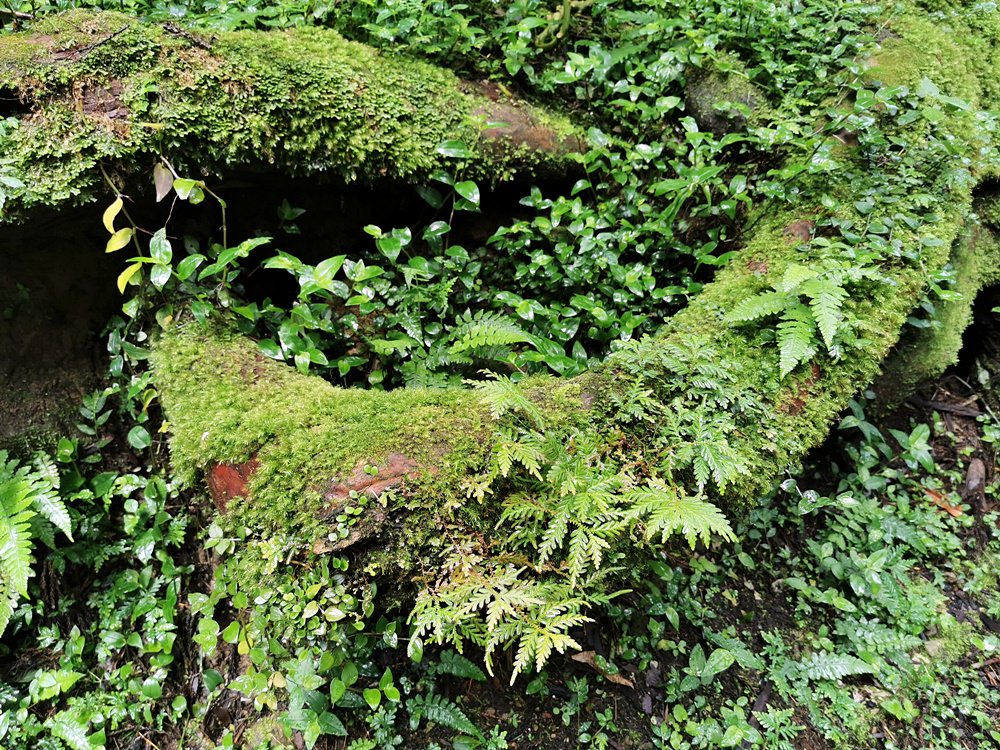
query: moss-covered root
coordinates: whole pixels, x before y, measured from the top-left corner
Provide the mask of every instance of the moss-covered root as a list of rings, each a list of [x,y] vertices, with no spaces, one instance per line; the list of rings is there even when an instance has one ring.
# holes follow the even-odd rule
[[[950,261],[954,282],[946,297],[935,297],[928,300],[934,308],[933,318],[925,321],[926,326],[909,329],[883,365],[882,372],[873,388],[882,407],[889,408],[907,397],[919,386],[939,376],[950,366],[957,362],[963,343],[963,334],[971,323],[976,297],[983,288],[1000,283],[1000,239],[991,227],[973,223],[954,245]],[[919,309],[918,314],[927,312]]]
[[[464,83],[447,71],[413,60],[385,55],[323,29],[195,34],[109,12],[74,11],[41,20],[30,32],[0,36],[0,92],[5,100],[19,102],[14,108],[18,126],[0,142],[0,157],[26,186],[6,203],[7,222],[38,204],[53,206],[92,199],[100,186],[99,161],[126,172],[147,173],[161,154],[188,172],[214,173],[231,166],[279,170],[286,174],[330,174],[345,179],[418,179],[442,167],[462,167],[467,174],[501,181],[525,173],[565,173],[580,142],[577,132],[566,120],[520,102],[507,100],[491,88]],[[447,141],[463,141],[469,151],[457,147],[438,148]]]
[[[426,485],[451,486],[467,464],[481,456],[488,433],[487,418],[469,390],[403,390],[390,393],[336,388],[317,377],[306,376],[262,356],[253,341],[192,323],[178,325],[161,337],[154,351],[153,366],[171,434],[172,458],[178,475],[186,481],[204,475],[217,505],[223,510],[236,510],[246,522],[265,534],[315,526],[350,500],[352,492],[373,495],[409,480]]]
[[[817,217],[787,207],[760,217],[743,250],[657,337],[615,353],[586,385],[552,379],[533,382],[535,401],[568,388],[587,392],[595,405],[588,425],[616,456],[625,445],[632,454],[624,458],[697,493],[700,483],[713,499],[727,506],[750,503],[827,434],[830,424],[858,391],[874,381],[912,311],[925,296],[928,280],[943,270],[972,210],[971,181],[940,180],[940,157],[919,121],[901,127],[896,136],[912,161],[871,171],[862,155],[843,154],[845,167],[825,177],[824,189],[834,200],[838,225],[859,227],[907,209],[896,201],[863,214],[856,196],[877,195],[906,183],[912,193],[933,195],[934,213],[921,212],[912,225],[895,221],[896,256],[871,267],[878,280],[850,285],[841,313],[851,322],[851,337],[839,351],[820,353],[782,378],[775,336],[776,314],[749,325],[734,324],[728,315],[738,303],[781,285],[783,280],[830,260],[829,238],[811,239]],[[306,506],[310,518],[321,511],[331,481],[341,497],[368,464],[394,475],[422,470],[430,496],[458,504],[462,498],[456,479],[467,467],[481,465],[492,431],[475,394],[463,391],[383,393],[339,390],[261,359],[248,341],[171,332],[158,346],[154,363],[172,431],[175,462],[187,476],[218,464],[231,464],[238,484],[249,470],[249,506],[260,516],[291,518]],[[968,26],[942,27],[903,17],[895,21],[872,84],[916,86],[925,77],[962,96],[972,109],[997,105],[993,82],[998,66],[967,61],[979,38]],[[934,122],[943,137],[980,138],[973,116],[962,107]],[[976,272],[956,258],[961,283],[978,284]],[[629,426],[615,404],[628,414],[661,415]],[[988,174],[990,162],[968,164],[974,179]],[[914,51],[906,66],[887,64],[902,52]],[[712,469],[698,474],[698,462]]]
[[[391,488],[409,497],[407,526],[422,523],[420,508],[431,510],[465,496],[459,485],[471,470],[481,469],[494,438],[491,419],[478,394],[466,389],[439,390],[411,389],[386,392],[336,388],[318,377],[305,375],[263,356],[253,341],[220,328],[180,323],[159,337],[151,360],[171,435],[171,453],[176,473],[185,482],[204,477],[216,505],[261,533],[304,533],[307,540],[325,539],[325,549],[346,547],[379,530],[387,515],[374,501]],[[530,380],[527,391],[554,423],[587,412],[589,401],[583,394],[583,381]],[[337,520],[347,506],[355,506],[349,521]]]

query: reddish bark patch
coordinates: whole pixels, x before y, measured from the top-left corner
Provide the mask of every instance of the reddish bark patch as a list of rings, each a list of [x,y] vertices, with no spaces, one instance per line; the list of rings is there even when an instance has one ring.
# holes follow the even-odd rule
[[[352,496],[366,495],[376,499],[389,489],[397,486],[420,473],[421,467],[401,453],[390,453],[385,463],[373,473],[365,470],[368,465],[363,461],[358,463],[353,472],[345,481],[333,485],[323,494],[329,505],[321,514],[321,518],[332,518],[349,504]],[[311,548],[316,555],[343,550],[374,534],[384,522],[387,516],[385,509],[376,503],[368,506],[363,516],[346,537],[339,539],[334,538],[318,539]]]
[[[781,410],[788,415],[795,416],[801,413],[806,405],[810,392],[812,386],[819,381],[821,374],[821,369],[817,363],[813,363],[809,375],[799,383],[794,395],[787,401],[780,406]]]
[[[349,478],[330,487],[323,495],[332,508],[337,508],[350,497],[352,491],[361,494],[366,494],[373,498],[379,497],[385,490],[399,485],[406,479],[415,476],[421,467],[401,453],[389,453],[385,465],[377,467],[377,473],[369,473],[364,468],[370,464],[360,461]]]
[[[494,104],[475,110],[474,115],[485,117],[488,123],[495,123],[496,127],[488,127],[481,133],[485,138],[498,144],[511,144],[515,146],[524,146],[530,149],[550,154],[564,154],[583,151],[584,145],[576,136],[563,136],[554,129],[539,122],[526,110],[516,105],[497,84],[489,82],[463,84],[463,89],[489,99]]]
[[[747,267],[752,273],[763,275],[767,273],[769,269],[769,267],[766,261],[758,259],[753,259],[747,262]]]
[[[783,230],[783,234],[787,237],[801,243],[805,243],[810,241],[815,224],[815,222],[805,219],[801,219],[788,224]]]
[[[224,513],[229,502],[234,498],[247,496],[247,485],[259,465],[258,458],[254,457],[242,464],[222,463],[213,465],[207,474],[206,481],[213,500],[219,512]]]

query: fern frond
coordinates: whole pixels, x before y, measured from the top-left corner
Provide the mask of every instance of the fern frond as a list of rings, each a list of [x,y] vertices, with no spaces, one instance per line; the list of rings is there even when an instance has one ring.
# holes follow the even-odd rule
[[[450,337],[453,341],[449,349],[452,354],[481,350],[493,347],[507,347],[516,343],[526,343],[531,341],[531,336],[508,317],[491,311],[479,311],[474,316],[467,313],[461,318],[458,326],[451,332]]]
[[[0,483],[0,598],[4,603],[0,608],[0,634],[5,630],[17,599],[27,596],[27,582],[31,574],[31,541],[30,520],[34,515],[32,486],[24,477],[16,476]]]
[[[791,293],[796,291],[798,287],[806,281],[814,278],[818,275],[818,271],[810,267],[799,264],[791,264],[784,272],[780,286],[782,291]]]
[[[541,543],[538,549],[538,562],[543,565],[548,561],[554,552],[561,548],[569,529],[569,517],[565,514],[560,513],[555,516],[543,533]]]
[[[518,675],[531,665],[539,672],[554,652],[565,653],[567,649],[581,650],[577,641],[564,632],[560,632],[546,628],[540,628],[523,633],[519,641],[518,648],[514,661],[514,670],[510,682],[512,686]],[[582,618],[586,621],[590,618]]]
[[[808,281],[802,285],[802,291],[810,300],[809,304],[817,326],[828,349],[833,347],[835,337],[843,320],[842,306],[848,295],[846,290],[839,284],[829,279],[815,278]]]
[[[538,427],[544,426],[544,417],[538,408],[509,378],[491,373],[487,373],[488,380],[482,381],[466,381],[475,386],[483,401],[489,408],[494,419],[498,420],[507,414],[513,412],[522,414]]]
[[[834,654],[826,652],[817,652],[799,662],[796,666],[800,674],[808,680],[838,680],[849,676],[875,673],[875,668],[866,662],[854,656],[843,654]]]
[[[514,464],[519,463],[531,474],[537,478],[541,479],[540,468],[546,457],[540,447],[538,437],[532,433],[523,433],[515,436],[511,430],[501,430],[499,434],[493,449],[493,460],[500,475],[504,477],[508,476]]]
[[[487,678],[484,672],[468,658],[452,650],[446,650],[440,654],[436,664],[436,672],[447,674],[462,679],[471,679],[480,682],[485,682]]]
[[[790,301],[789,295],[779,291],[769,291],[743,300],[736,305],[725,317],[726,322],[735,323],[748,322],[780,314],[788,305]]]
[[[645,524],[647,540],[660,535],[661,544],[676,532],[682,533],[690,546],[694,548],[699,538],[707,545],[714,533],[729,541],[735,541],[735,535],[727,519],[716,506],[698,497],[686,496],[680,488],[669,486],[658,480],[650,480],[647,487],[626,493],[626,497],[633,505],[633,515]]]
[[[34,506],[38,513],[66,535],[69,540],[73,541],[70,516],[67,508],[57,493],[52,490],[36,488],[34,496]]]
[[[61,740],[72,750],[92,750],[93,746],[90,741],[87,732],[88,725],[79,715],[77,711],[61,711],[48,721],[47,725],[53,736]]]
[[[816,354],[815,325],[811,312],[805,305],[798,303],[785,311],[777,328],[777,337],[780,350],[780,374],[782,378],[791,372],[801,363],[810,359]]]
[[[454,702],[442,695],[437,694],[425,695],[417,695],[407,700],[406,704],[410,717],[411,724],[415,729],[423,718],[453,731],[479,737],[481,732],[462,710]]]

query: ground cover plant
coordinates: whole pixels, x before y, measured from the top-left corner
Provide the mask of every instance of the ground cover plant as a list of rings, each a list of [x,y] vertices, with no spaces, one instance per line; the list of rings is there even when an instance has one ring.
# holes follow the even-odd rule
[[[14,30],[113,23],[98,55],[166,33],[197,49],[238,39],[225,32],[257,29],[327,27],[379,48],[417,54],[565,112],[581,142],[571,170],[526,187],[514,212],[495,220],[504,189],[476,170],[489,122],[432,146],[435,167],[412,185],[419,202],[404,225],[359,225],[331,251],[305,242],[318,211],[289,195],[240,228],[232,195],[178,153],[136,166],[154,190],[132,192],[128,168],[99,165],[106,252],[123,257],[117,282],[124,304],[107,329],[107,383],[84,400],[75,433],[0,463],[5,622],[0,742],[11,747],[626,747],[868,747],[978,747],[997,742],[996,520],[989,488],[997,424],[984,410],[981,425],[932,414],[880,431],[856,402],[842,424],[844,441],[776,489],[755,459],[793,465],[797,447],[755,428],[800,412],[825,371],[865,372],[882,316],[906,316],[895,287],[926,288],[911,327],[933,334],[942,310],[959,301],[957,274],[946,261],[971,184],[995,170],[990,86],[969,70],[992,62],[996,9],[977,5],[961,11],[821,2],[805,6],[691,1],[674,3],[446,6],[435,4],[114,5],[163,25],[132,32],[122,16],[50,15],[62,7],[9,4],[2,18]],[[387,464],[362,460],[331,510],[299,462],[350,436],[366,449],[431,435],[444,414],[460,417],[463,453],[434,478],[372,497],[364,488],[386,476]],[[53,187],[16,157],[38,130],[40,118],[5,119],[0,195],[14,213]],[[904,53],[868,59],[888,28],[943,44],[952,23],[969,58],[913,76]],[[710,322],[750,339],[669,341],[650,335],[693,299]],[[252,459],[256,499],[216,493],[217,515],[197,487],[216,462],[239,474]],[[750,282],[732,273],[715,297],[701,289],[750,240]],[[774,364],[754,383],[742,369],[748,348]],[[302,417],[314,428],[298,448],[279,441]],[[790,226],[771,218],[819,206],[819,218]],[[753,245],[792,235],[791,258]],[[364,451],[350,444],[335,455],[351,466]],[[590,387],[603,396],[595,408],[580,409]],[[334,391],[307,372],[355,390]],[[764,394],[796,393],[776,406]],[[385,554],[366,554],[373,534]],[[978,460],[979,490],[967,490]]]

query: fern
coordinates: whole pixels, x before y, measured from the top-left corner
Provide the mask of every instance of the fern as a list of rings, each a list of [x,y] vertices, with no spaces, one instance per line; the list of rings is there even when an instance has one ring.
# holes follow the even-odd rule
[[[27,582],[31,574],[31,544],[30,521],[34,514],[32,485],[22,476],[15,476],[0,483],[0,634],[5,630],[18,600],[27,596]]]
[[[496,347],[504,349],[513,344],[531,342],[531,336],[506,316],[491,311],[480,311],[473,315],[467,313],[459,319],[459,324],[451,333],[450,337],[453,342],[450,347],[450,353],[455,354],[480,351]]]
[[[516,436],[511,430],[503,429],[498,432],[492,454],[492,461],[495,473],[504,477],[508,476],[514,464],[521,464],[532,475],[541,478],[540,469],[545,457],[540,447],[537,433],[524,433]]]
[[[468,658],[452,650],[446,650],[440,654],[434,670],[441,674],[447,674],[460,679],[469,679],[479,682],[485,682],[487,678],[484,672]]]
[[[564,652],[568,649],[579,649],[579,644],[568,634],[569,630],[591,620],[582,611],[595,603],[606,603],[610,598],[596,593],[585,595],[560,580],[524,577],[525,569],[460,555],[454,558],[450,577],[432,589],[426,589],[419,594],[410,618],[414,637],[427,637],[438,643],[451,643],[459,652],[465,639],[485,648],[487,672],[493,674],[492,661],[495,652],[513,644],[517,645],[511,684],[521,672],[531,666],[540,669],[554,651]]]
[[[510,413],[518,413],[527,418],[533,424],[538,427],[544,426],[544,419],[540,410],[509,378],[491,373],[486,373],[488,379],[484,381],[467,381],[474,386],[489,409],[492,417],[498,420]]]
[[[821,248],[819,259],[814,265],[790,264],[773,289],[739,301],[725,317],[726,322],[747,323],[778,316],[777,341],[780,352],[779,365],[782,378],[815,355],[821,340],[830,356],[839,357],[844,341],[850,342],[852,324],[843,308],[849,296],[845,286],[866,281],[885,281],[878,270],[851,257],[838,256],[836,243],[815,241]]]
[[[406,706],[410,716],[410,723],[411,729],[416,729],[422,720],[426,720],[457,732],[478,737],[482,735],[480,730],[456,704],[443,695],[435,694],[425,695],[417,695],[407,700]]]
[[[829,279],[811,279],[802,284],[802,291],[809,299],[810,310],[828,350],[834,347],[835,338],[843,321],[843,304],[847,297],[847,293],[843,286]]]
[[[27,584],[32,572],[32,540],[38,536],[51,542],[51,533],[43,526],[32,527],[33,520],[40,514],[45,521],[56,526],[72,539],[69,514],[58,494],[58,471],[45,456],[37,456],[35,473],[11,459],[5,451],[0,451],[0,635],[5,631],[19,599],[28,596]]]
[[[649,480],[647,488],[629,492],[625,495],[633,504],[632,515],[643,522],[647,539],[652,539],[659,535],[661,542],[665,542],[669,537],[678,532],[682,534],[693,549],[699,538],[707,545],[714,533],[729,541],[735,541],[735,535],[728,521],[717,507],[699,497],[686,496],[681,489],[669,486],[659,480]]]
[[[777,328],[777,338],[780,350],[780,371],[781,377],[785,376],[795,369],[799,364],[812,358],[817,351],[815,333],[815,322],[808,307],[802,304],[798,303],[785,310],[782,319]]]
[[[71,522],[68,510],[58,494],[60,483],[58,469],[48,457],[43,454],[39,454],[35,456],[36,475],[38,480],[35,484],[34,504],[38,513],[66,535],[69,540],[73,541],[71,529]]]
[[[754,297],[743,300],[734,307],[726,317],[727,322],[750,322],[760,319],[774,316],[783,312],[789,303],[789,295],[780,291],[771,291],[762,293]]]
[[[46,723],[53,736],[61,740],[72,750],[90,750],[94,747],[91,743],[87,733],[87,723],[79,716],[79,711],[61,711]]]
[[[822,680],[837,680],[850,676],[875,673],[875,668],[866,662],[854,656],[843,654],[834,654],[826,652],[817,652],[799,662],[795,665],[799,674],[806,679],[811,681]]]

